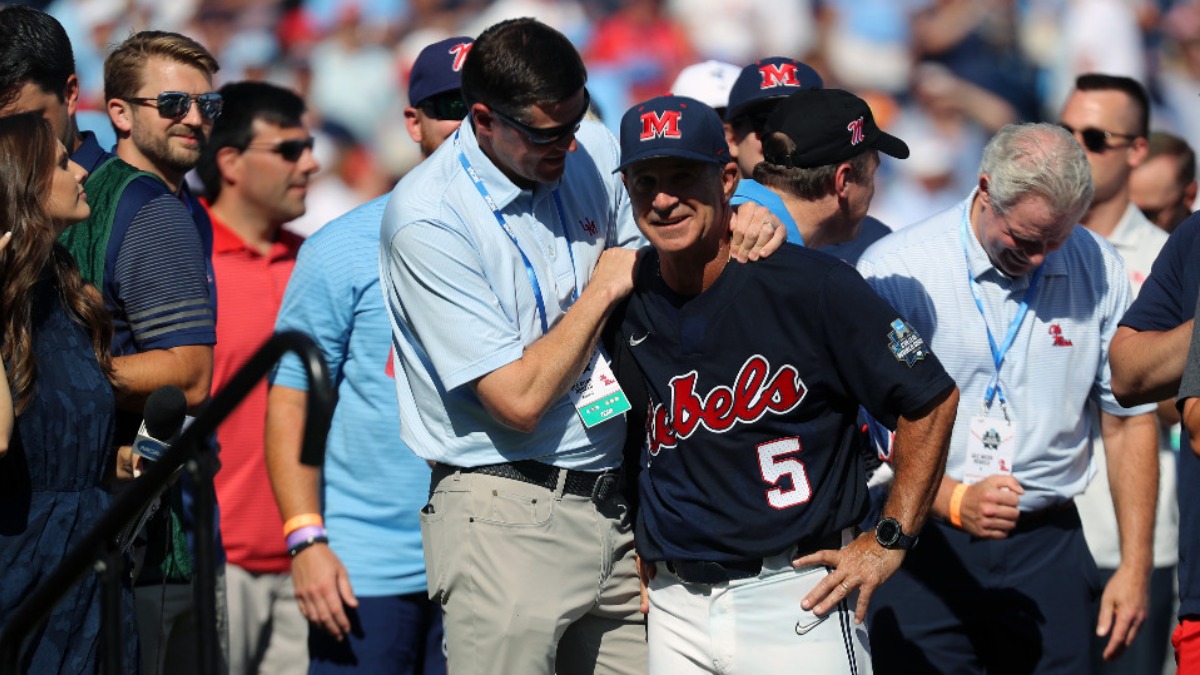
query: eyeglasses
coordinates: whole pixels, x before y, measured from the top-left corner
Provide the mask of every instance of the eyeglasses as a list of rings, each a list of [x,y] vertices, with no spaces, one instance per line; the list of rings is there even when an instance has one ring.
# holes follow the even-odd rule
[[[418,107],[428,116],[438,120],[451,121],[460,121],[466,117],[467,107],[461,95],[457,92],[452,92],[430,98],[422,102]]]
[[[492,107],[491,112],[494,114],[509,126],[525,134],[530,142],[535,145],[550,145],[558,143],[577,132],[590,107],[590,96],[585,88],[584,93],[584,105],[580,114],[574,121],[559,126],[547,128],[536,128],[523,123]]]
[[[315,141],[314,137],[310,136],[305,139],[297,139],[285,140],[272,145],[248,145],[243,150],[258,150],[276,153],[280,155],[286,161],[296,163],[301,157],[306,149],[311,151],[314,147]]]
[[[220,93],[209,93],[195,95],[177,91],[166,91],[153,98],[125,98],[126,101],[144,104],[154,103],[161,118],[176,119],[186,116],[190,110],[192,101],[197,102],[201,116],[208,120],[215,120],[221,113],[223,106],[223,100]]]
[[[1059,126],[1081,139],[1082,145],[1089,151],[1095,153],[1102,153],[1113,147],[1109,145],[1109,140],[1115,137],[1132,141],[1140,136],[1139,134],[1127,134],[1107,131],[1090,127],[1077,130],[1066,124],[1060,122]]]

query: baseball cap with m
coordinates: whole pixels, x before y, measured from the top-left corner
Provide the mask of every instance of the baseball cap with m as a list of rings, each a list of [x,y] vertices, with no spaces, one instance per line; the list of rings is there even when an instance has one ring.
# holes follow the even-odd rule
[[[824,85],[823,80],[813,68],[795,59],[784,57],[770,57],[745,66],[734,83],[729,95],[725,119],[732,122],[741,115],[753,109],[758,109],[758,104],[786,97],[794,92],[802,90],[821,89]]]
[[[722,122],[714,109],[697,100],[686,97],[669,95],[654,98],[631,107],[622,118],[620,132],[621,157],[617,171],[623,170],[633,163],[650,158],[672,157],[723,165],[731,160]]]
[[[898,159],[906,159],[911,152],[904,141],[879,129],[868,105],[864,100],[849,92],[837,89],[820,89],[796,92],[778,104],[766,121],[764,128],[764,160],[770,164],[800,168],[811,168],[839,163],[872,148]],[[775,144],[769,142],[770,135],[776,132],[784,133],[795,145],[790,153],[781,154]]]

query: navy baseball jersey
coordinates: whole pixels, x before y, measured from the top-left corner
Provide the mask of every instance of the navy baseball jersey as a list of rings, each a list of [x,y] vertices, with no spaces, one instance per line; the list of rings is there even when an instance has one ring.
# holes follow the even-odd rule
[[[636,540],[640,554],[647,560],[736,560],[774,555],[801,541],[830,534],[859,522],[869,502],[861,456],[854,446],[858,404],[892,429],[900,415],[918,410],[954,384],[922,340],[852,267],[832,256],[787,244],[767,259],[750,264],[729,263],[714,284],[702,294],[687,299],[672,292],[658,275],[658,255],[652,251],[643,262],[618,335],[643,375],[650,401],[639,485],[640,500]]]

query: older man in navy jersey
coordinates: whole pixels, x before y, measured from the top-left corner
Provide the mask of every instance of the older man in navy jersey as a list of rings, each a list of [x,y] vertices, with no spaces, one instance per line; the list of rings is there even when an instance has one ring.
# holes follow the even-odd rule
[[[870,671],[865,628],[861,625],[871,593],[898,568],[923,521],[943,466],[957,399],[955,385],[912,328],[847,265],[830,256],[791,245],[753,266],[729,265],[730,198],[739,179],[714,110],[691,98],[666,96],[633,107],[621,121],[621,169],[639,228],[655,249],[642,259],[620,329],[623,355],[639,367],[650,399],[636,539],[649,592],[650,673],[762,673],[790,660],[822,673]],[[853,448],[858,404],[897,429],[896,483],[877,530],[854,538],[851,527],[865,514],[867,499],[861,455]],[[871,125],[858,133],[847,132],[844,142],[897,151],[904,143]]]

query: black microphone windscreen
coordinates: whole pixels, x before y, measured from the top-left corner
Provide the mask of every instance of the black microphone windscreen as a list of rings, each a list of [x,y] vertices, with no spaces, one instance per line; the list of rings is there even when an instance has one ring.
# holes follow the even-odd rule
[[[165,386],[154,391],[147,399],[144,409],[144,416],[147,434],[157,439],[166,440],[175,435],[182,427],[187,411],[187,403],[185,395],[179,387]]]

